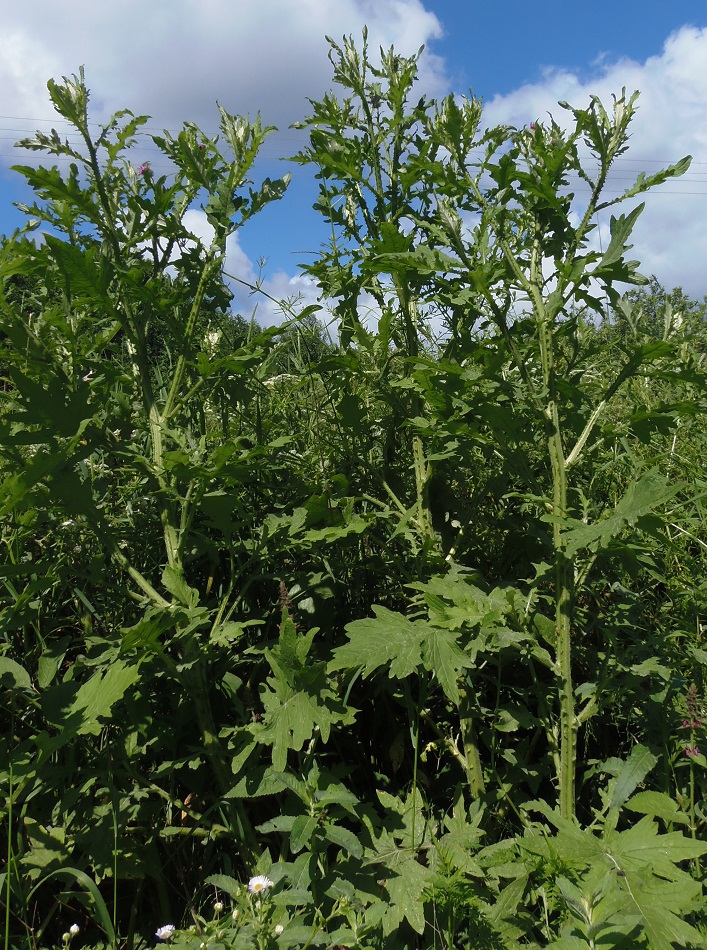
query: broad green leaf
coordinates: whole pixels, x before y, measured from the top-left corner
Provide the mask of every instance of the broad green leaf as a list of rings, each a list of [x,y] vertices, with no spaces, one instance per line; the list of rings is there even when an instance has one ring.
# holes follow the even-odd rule
[[[178,602],[188,607],[195,607],[199,601],[199,595],[198,591],[188,585],[184,577],[183,572],[167,564],[164,569],[162,575],[162,582],[164,586],[173,596]]]
[[[390,675],[398,678],[410,675],[422,664],[422,642],[428,633],[428,624],[424,621],[412,621],[384,607],[376,605],[373,609],[376,616],[355,621],[345,626],[350,642],[336,649],[334,656],[328,667],[329,671],[363,668],[364,678],[383,666],[391,666]]]
[[[628,758],[623,764],[615,778],[610,807],[617,808],[624,804],[638,786],[646,777],[656,764],[658,760],[645,746],[637,745],[632,750]]]
[[[663,821],[682,824],[689,824],[689,817],[684,812],[680,811],[677,802],[664,793],[648,790],[633,795],[625,804],[626,808],[640,814],[661,818]]]
[[[682,862],[700,857],[707,852],[707,842],[689,838],[677,831],[658,835],[656,825],[647,815],[632,827],[619,833],[615,832],[608,834],[602,843],[604,852],[612,862],[625,871],[651,869],[654,873],[671,880],[689,882],[689,876],[677,866]]]
[[[262,729],[257,735],[258,741],[272,746],[272,759],[274,770],[284,771],[287,764],[287,753],[291,749],[299,752],[317,728],[327,742],[332,724],[341,720],[341,716],[331,713],[323,701],[327,697],[315,692],[296,691],[279,680],[274,691],[267,690],[261,694],[264,708],[264,724]]]
[[[206,878],[204,883],[213,886],[218,889],[223,891],[231,897],[235,899],[242,895],[244,891],[244,885],[228,875],[222,874],[214,874]]]
[[[284,773],[287,765],[287,752],[291,749],[298,752],[317,730],[324,741],[328,741],[332,725],[353,722],[353,711],[343,705],[330,687],[323,662],[312,663],[308,656],[315,630],[301,636],[292,621],[284,611],[278,645],[271,650],[266,650],[265,655],[273,673],[261,690],[261,697],[265,712],[263,723],[253,730],[257,741],[272,746],[272,761],[274,770]]]
[[[8,657],[0,656],[0,683],[7,688],[9,686],[22,689],[31,689],[32,687],[30,676],[27,672],[20,664]]]
[[[309,844],[312,836],[318,825],[318,817],[315,815],[302,815],[296,817],[293,823],[290,838],[290,845],[292,852],[296,854]]]
[[[461,670],[472,665],[472,660],[457,646],[457,637],[452,631],[439,628],[423,620],[412,620],[376,604],[373,608],[376,617],[355,621],[345,626],[350,642],[338,648],[329,664],[328,670],[363,668],[364,677],[382,667],[388,667],[388,676],[399,679],[405,678],[423,667],[436,677],[449,699],[458,704],[459,700],[457,677]]]
[[[588,945],[585,939],[570,935],[571,936],[563,936],[553,941],[547,945],[548,950],[587,950]],[[595,943],[595,946],[600,946]]]
[[[374,860],[385,880],[385,888],[389,896],[387,912],[383,920],[383,929],[385,934],[393,933],[405,919],[418,934],[423,934],[425,926],[424,906],[426,899],[426,891],[432,876],[431,869],[422,866],[410,850],[400,849],[385,830],[375,842],[377,856]]]
[[[651,950],[673,950],[677,947],[683,948],[693,945],[704,947],[704,936],[683,919],[683,914],[690,906],[701,889],[696,882],[693,892],[686,891],[685,885],[661,880],[650,874],[627,871],[623,879],[625,888],[626,904],[639,918]]]
[[[294,823],[298,818],[291,815],[279,815],[272,819],[256,826],[256,830],[263,834],[270,834],[274,832],[280,833],[284,832],[288,833],[292,831]]]
[[[98,720],[110,717],[113,706],[122,698],[128,688],[140,679],[138,664],[127,665],[124,661],[116,660],[106,671],[97,671],[80,688],[73,703],[68,711],[69,717],[76,713],[80,714],[82,720],[76,731],[79,734],[98,735],[104,725]]]
[[[626,243],[639,216],[646,205],[642,202],[627,215],[611,216],[610,223],[610,229],[611,239],[606,251],[594,271],[595,275],[601,270],[619,261],[628,247]]]
[[[324,835],[327,839],[341,847],[356,858],[361,858],[363,854],[363,847],[358,837],[351,831],[340,826],[328,822],[324,827]]]
[[[134,649],[143,650],[160,654],[163,648],[160,637],[163,633],[174,628],[175,622],[174,616],[168,610],[147,610],[143,617],[132,627],[122,628],[120,632],[122,637],[122,650],[127,651]]]

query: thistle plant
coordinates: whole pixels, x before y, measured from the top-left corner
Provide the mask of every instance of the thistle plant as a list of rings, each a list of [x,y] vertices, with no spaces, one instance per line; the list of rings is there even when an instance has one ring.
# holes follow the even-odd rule
[[[310,148],[299,160],[319,163],[322,195],[320,207],[340,237],[312,270],[326,292],[345,301],[352,288],[377,287],[387,274],[397,296],[405,337],[392,337],[385,295],[379,291],[379,338],[385,350],[395,341],[418,376],[397,384],[413,391],[416,416],[423,403],[420,381],[427,372],[406,302],[445,313],[450,333],[445,352],[460,365],[483,350],[474,338],[475,327],[491,327],[518,382],[514,390],[544,447],[550,488],[542,500],[552,564],[553,631],[551,635],[554,703],[543,722],[554,761],[559,808],[566,820],[574,816],[578,729],[596,712],[598,688],[581,687],[586,699],[578,708],[572,648],[578,636],[574,608],[598,546],[605,545],[622,526],[669,499],[677,491],[652,472],[636,484],[606,523],[583,525],[572,506],[573,476],[587,456],[610,404],[627,380],[643,371],[647,362],[667,351],[627,350],[623,363],[601,390],[573,385],[573,403],[581,404],[581,425],[566,398],[569,382],[562,377],[561,356],[566,340],[577,340],[579,311],[601,315],[607,302],[618,304],[617,284],[644,284],[635,261],[628,260],[629,238],[643,205],[611,219],[609,244],[603,252],[592,245],[597,216],[688,170],[690,157],[651,176],[642,175],[618,197],[605,195],[612,164],[626,151],[638,94],[616,96],[610,112],[595,97],[585,110],[561,104],[570,114],[569,132],[553,120],[523,129],[481,129],[481,108],[478,100],[451,96],[433,107],[423,99],[405,111],[416,63],[382,51],[379,71],[369,65],[365,37],[361,55],[350,40],[331,47],[337,80],[354,94],[342,105],[332,97],[314,105]],[[474,683],[456,659],[458,685],[444,687],[448,697],[458,702],[471,790],[477,798],[485,789],[468,694]],[[423,512],[432,471],[425,460],[417,482],[417,510]],[[575,222],[571,178],[589,191]],[[341,141],[340,127],[349,122],[359,128],[358,137]],[[379,121],[374,124],[370,97],[377,96]],[[433,406],[439,400],[431,384],[425,390]],[[354,661],[344,651],[334,666]],[[440,385],[448,385],[443,371],[433,374]],[[491,409],[480,423],[494,427]],[[423,451],[419,434],[412,439],[418,453]],[[461,372],[450,363],[448,379]],[[365,669],[379,665],[370,654]],[[369,83],[368,72],[386,83]],[[373,205],[365,204],[363,194],[371,193]],[[443,683],[443,670],[432,668]]]
[[[520,129],[484,127],[482,105],[472,95],[435,102],[414,94],[419,58],[384,49],[373,63],[365,33],[362,50],[350,38],[330,45],[337,93],[311,103],[307,144],[295,161],[314,167],[331,242],[307,269],[339,317],[338,338],[325,342],[310,307],[296,326],[264,332],[233,313],[225,263],[228,238],[286,189],[287,177],[252,185],[267,126],[220,109],[218,137],[187,123],[179,134],[145,136],[145,119],[124,111],[95,129],[83,74],[48,85],[52,102],[73,136],[41,133],[23,143],[50,163],[18,166],[37,194],[27,227],[0,247],[0,513],[0,678],[7,715],[0,741],[0,835],[8,869],[2,881],[6,943],[31,949],[85,942],[132,949],[157,940],[173,948],[450,947],[698,946],[705,912],[702,891],[702,648],[682,620],[699,614],[705,543],[701,472],[691,499],[681,452],[700,459],[704,440],[703,344],[685,336],[687,324],[703,329],[705,308],[683,308],[690,321],[652,320],[647,335],[619,290],[643,282],[628,252],[642,192],[687,170],[687,158],[613,196],[613,169],[626,148],[637,99],[622,92],[608,110],[598,100]],[[196,235],[187,212],[202,212],[210,236]],[[608,242],[596,232],[609,219]]]

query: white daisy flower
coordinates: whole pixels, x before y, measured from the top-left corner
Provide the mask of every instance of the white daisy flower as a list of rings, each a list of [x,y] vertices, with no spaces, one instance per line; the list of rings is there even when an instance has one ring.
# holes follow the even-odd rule
[[[155,935],[159,940],[164,941],[168,941],[173,935],[175,929],[175,925],[169,924],[161,927],[156,931]]]
[[[258,894],[267,889],[273,886],[273,882],[265,876],[256,876],[251,878],[248,884],[249,891],[254,894]]]

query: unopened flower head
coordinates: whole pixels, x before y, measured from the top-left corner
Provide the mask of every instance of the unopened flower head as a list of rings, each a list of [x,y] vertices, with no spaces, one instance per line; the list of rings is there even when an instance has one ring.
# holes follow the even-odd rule
[[[170,940],[173,935],[175,928],[175,926],[171,924],[168,924],[161,927],[156,931],[155,935],[158,939],[162,941],[166,941]]]
[[[221,913],[224,908],[224,904],[220,901],[218,901],[214,903],[214,912],[217,913]]]
[[[275,936],[279,936],[283,933],[284,929],[283,925],[279,924],[275,926],[274,931]]]
[[[69,933],[73,936],[77,935],[80,931],[80,928],[78,924],[74,923],[69,929]]]
[[[273,886],[273,882],[265,876],[256,876],[251,878],[248,884],[249,891],[253,894],[258,894],[267,889]]]

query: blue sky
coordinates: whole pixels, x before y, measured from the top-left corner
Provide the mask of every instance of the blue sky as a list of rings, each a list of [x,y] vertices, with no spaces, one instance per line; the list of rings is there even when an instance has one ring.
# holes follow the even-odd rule
[[[34,0],[5,10],[0,35],[0,232],[8,232],[21,221],[11,202],[29,199],[20,179],[7,166],[24,159],[11,143],[36,128],[50,128],[53,114],[46,93],[46,79],[77,71],[84,64],[97,121],[124,107],[153,116],[151,127],[176,129],[186,119],[208,128],[214,124],[216,99],[232,112],[260,112],[282,130],[264,149],[263,174],[280,174],[288,168],[278,159],[297,148],[297,137],[286,127],[307,112],[306,97],[318,98],[331,84],[324,35],[358,35],[367,23],[372,47],[393,45],[407,55],[425,43],[419,86],[432,95],[472,91],[484,101],[488,121],[524,124],[552,110],[559,119],[558,98],[583,106],[591,93],[607,100],[624,85],[643,91],[631,149],[616,175],[625,179],[691,153],[694,167],[679,183],[666,184],[649,202],[635,234],[635,255],[668,286],[680,285],[698,298],[707,293],[707,5],[686,0],[670,3],[598,0],[576,5],[549,0],[509,0],[504,4],[466,0],[274,0],[124,0],[120,2]],[[326,236],[311,206],[316,195],[311,177],[293,167],[294,183],[284,199],[252,222],[232,245],[230,268],[246,278],[255,276],[258,259],[266,257],[265,286],[276,298],[300,293],[310,302],[316,291],[298,276],[298,267]],[[258,315],[267,322],[277,317],[262,303]],[[253,302],[243,298],[240,307],[246,313]]]

